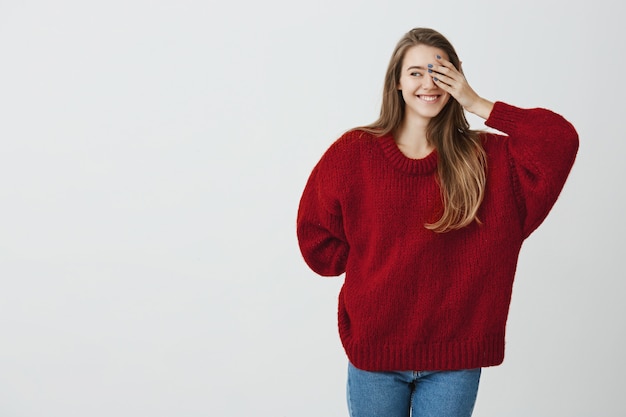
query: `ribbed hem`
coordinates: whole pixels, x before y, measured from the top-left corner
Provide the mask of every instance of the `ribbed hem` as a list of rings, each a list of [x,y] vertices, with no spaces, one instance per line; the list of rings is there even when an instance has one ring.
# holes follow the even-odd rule
[[[425,175],[430,174],[436,170],[438,157],[436,149],[424,158],[420,159],[413,159],[409,158],[402,153],[398,147],[392,135],[390,134],[378,138],[378,142],[382,150],[385,157],[394,168],[411,175]]]
[[[501,364],[504,358],[504,336],[494,336],[476,340],[420,344],[410,346],[402,345],[351,345],[344,343],[346,353],[351,363],[357,368],[370,371],[391,371],[418,370],[422,371],[471,369],[481,367],[495,366]]]
[[[485,122],[485,125],[503,132],[510,134],[514,132],[519,122],[521,122],[527,114],[523,112],[520,108],[501,102],[495,102],[491,113],[489,117]]]

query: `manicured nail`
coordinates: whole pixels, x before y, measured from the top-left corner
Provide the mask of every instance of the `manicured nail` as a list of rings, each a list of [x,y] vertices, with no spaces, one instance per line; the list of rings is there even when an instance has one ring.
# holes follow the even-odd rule
[[[434,71],[432,69],[428,69],[428,72],[431,73]]]
[[[432,64],[428,64],[428,68],[432,68],[434,66]]]
[[[440,81],[435,77],[432,79],[435,81]]]
[[[441,59],[441,56],[439,55],[436,56],[437,59]]]

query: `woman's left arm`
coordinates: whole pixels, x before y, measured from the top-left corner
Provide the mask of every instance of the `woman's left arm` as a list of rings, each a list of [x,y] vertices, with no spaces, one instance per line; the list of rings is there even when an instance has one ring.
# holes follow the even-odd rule
[[[470,87],[461,71],[457,70],[449,61],[438,59],[440,65],[434,65],[432,75],[438,86],[450,94],[468,111],[485,119],[485,124],[507,134],[507,146],[517,186],[524,219],[524,235],[527,236],[541,224],[556,201],[573,165],[579,146],[578,134],[572,125],[561,116],[546,109],[522,109],[500,102],[494,103],[482,98]]]

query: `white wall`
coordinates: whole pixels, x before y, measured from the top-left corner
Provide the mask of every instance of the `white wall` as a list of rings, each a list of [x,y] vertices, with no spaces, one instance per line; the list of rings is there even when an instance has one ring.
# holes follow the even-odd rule
[[[345,358],[336,332],[336,297],[343,278],[323,279],[308,271],[297,249],[294,224],[298,201],[308,174],[324,150],[345,129],[372,121],[378,113],[384,69],[396,41],[413,26],[437,28],[455,44],[471,84],[484,97],[526,107],[545,106],[562,114],[576,126],[581,138],[579,157],[559,202],[544,225],[529,239],[522,251],[509,323],[505,364],[485,370],[475,416],[619,417],[626,414],[622,394],[626,347],[624,263],[626,149],[623,131],[625,93],[622,20],[616,1],[570,2],[551,0],[448,2],[404,1],[229,2],[180,0],[40,1],[0,1],[0,415],[8,417],[139,416],[345,416]]]

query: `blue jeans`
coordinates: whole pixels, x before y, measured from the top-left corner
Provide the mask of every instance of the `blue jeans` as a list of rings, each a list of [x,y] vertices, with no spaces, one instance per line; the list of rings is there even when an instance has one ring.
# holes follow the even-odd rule
[[[347,395],[349,412],[351,417],[406,417],[410,416],[419,417],[470,417],[475,404],[481,372],[480,368],[468,370],[450,371],[412,371],[372,372],[361,370],[349,363],[348,372]]]

